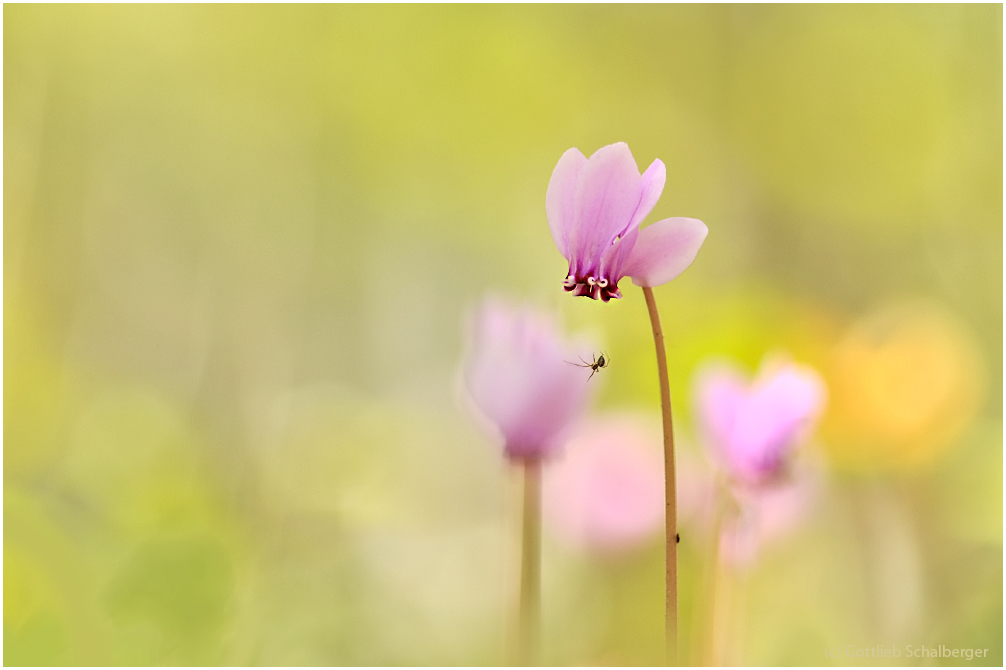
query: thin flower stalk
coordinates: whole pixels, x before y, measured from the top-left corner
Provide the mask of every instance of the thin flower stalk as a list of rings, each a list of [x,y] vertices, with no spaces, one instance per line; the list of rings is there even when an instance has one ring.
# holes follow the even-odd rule
[[[521,461],[524,477],[523,502],[522,544],[518,633],[518,663],[523,666],[533,666],[538,664],[540,655],[541,600],[540,590],[541,574],[540,556],[541,552],[541,502],[542,464],[539,458],[526,458]]]
[[[677,504],[673,424],[665,346],[662,329],[652,288],[643,287],[655,345],[660,389],[665,471],[665,611],[665,664],[678,666],[678,602],[677,573]]]

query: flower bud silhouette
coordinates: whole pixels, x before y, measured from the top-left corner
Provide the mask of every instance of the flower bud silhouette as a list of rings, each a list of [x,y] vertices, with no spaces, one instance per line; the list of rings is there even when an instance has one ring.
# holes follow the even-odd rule
[[[538,458],[547,456],[560,446],[569,426],[583,408],[587,399],[589,370],[566,362],[575,361],[587,350],[564,342],[550,318],[526,308],[514,309],[497,300],[484,301],[472,324],[469,346],[464,363],[465,382],[471,398],[480,414],[498,430],[503,439],[506,456],[513,458]]]

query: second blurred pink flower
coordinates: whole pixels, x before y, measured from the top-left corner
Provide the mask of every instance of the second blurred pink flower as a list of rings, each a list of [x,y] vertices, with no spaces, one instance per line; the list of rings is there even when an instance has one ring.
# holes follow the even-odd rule
[[[722,364],[707,368],[698,377],[697,389],[698,413],[706,444],[714,461],[734,484],[758,487],[770,483],[784,476],[792,452],[809,433],[824,407],[827,395],[823,379],[814,369],[789,362],[764,363],[753,381],[749,383],[732,367]]]
[[[732,366],[722,363],[706,367],[697,377],[696,388],[697,413],[707,455],[723,477],[719,486],[710,478],[710,493],[730,494],[732,501],[724,507],[719,548],[720,559],[736,566],[752,564],[764,542],[782,537],[800,522],[816,494],[820,479],[815,468],[796,464],[795,451],[810,435],[825,406],[827,393],[823,379],[813,368],[778,359],[766,361],[750,383]]]
[[[658,433],[651,430],[639,419],[622,416],[587,421],[574,433],[564,449],[563,457],[545,470],[544,513],[551,529],[564,543],[580,548],[611,553],[635,548],[655,535],[662,527],[664,516],[663,464]]]

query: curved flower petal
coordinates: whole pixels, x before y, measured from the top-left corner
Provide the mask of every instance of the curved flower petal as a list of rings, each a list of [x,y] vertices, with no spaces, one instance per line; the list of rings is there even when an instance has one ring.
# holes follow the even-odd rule
[[[640,201],[626,229],[628,231],[638,227],[645,218],[652,210],[660,198],[666,182],[666,168],[661,160],[656,159],[641,176],[641,194]]]
[[[609,247],[602,257],[600,267],[600,275],[616,284],[624,275],[623,269],[630,256],[639,236],[639,228],[631,228],[626,234]]]
[[[640,202],[641,180],[636,164],[626,143],[617,143],[600,149],[592,155],[578,176],[574,200],[574,226],[568,239],[568,249],[573,258],[585,263],[598,262],[616,236],[625,230]],[[578,266],[577,271],[583,272],[589,268]]]
[[[588,159],[576,148],[571,148],[562,155],[552,173],[546,193],[546,213],[550,231],[557,247],[564,257],[569,258],[569,236],[574,223],[574,204],[577,179]]]
[[[671,281],[687,268],[694,260],[708,232],[707,226],[700,220],[680,217],[661,220],[640,231],[638,239],[624,267],[624,273],[632,278],[634,285],[650,287],[657,286]]]

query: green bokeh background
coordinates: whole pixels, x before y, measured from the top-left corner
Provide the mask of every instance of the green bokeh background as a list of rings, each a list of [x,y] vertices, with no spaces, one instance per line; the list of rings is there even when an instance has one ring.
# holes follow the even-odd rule
[[[732,661],[753,664],[845,664],[863,659],[825,659],[825,645],[989,647],[984,664],[1002,665],[1002,6],[9,6],[4,13],[4,664],[502,664],[512,627],[519,480],[457,401],[464,316],[487,291],[535,303],[599,339],[614,362],[600,377],[593,412],[635,411],[656,419],[657,384],[642,295],[626,283],[624,300],[604,305],[562,294],[565,265],[547,233],[543,194],[560,153],[627,141],[642,169],[657,157],[667,164],[667,187],[649,222],[669,216],[700,217],[711,232],[693,267],[657,293],[666,328],[681,449],[698,449],[690,396],[693,372],[707,359],[728,356],[753,371],[765,354],[781,350],[823,371],[835,401],[807,454],[823,463],[826,485],[807,522],[738,579]],[[662,649],[662,540],[617,557],[585,555],[545,537],[544,654],[549,664],[656,664]],[[685,541],[681,566],[684,655],[699,659],[701,580],[708,552]]]

